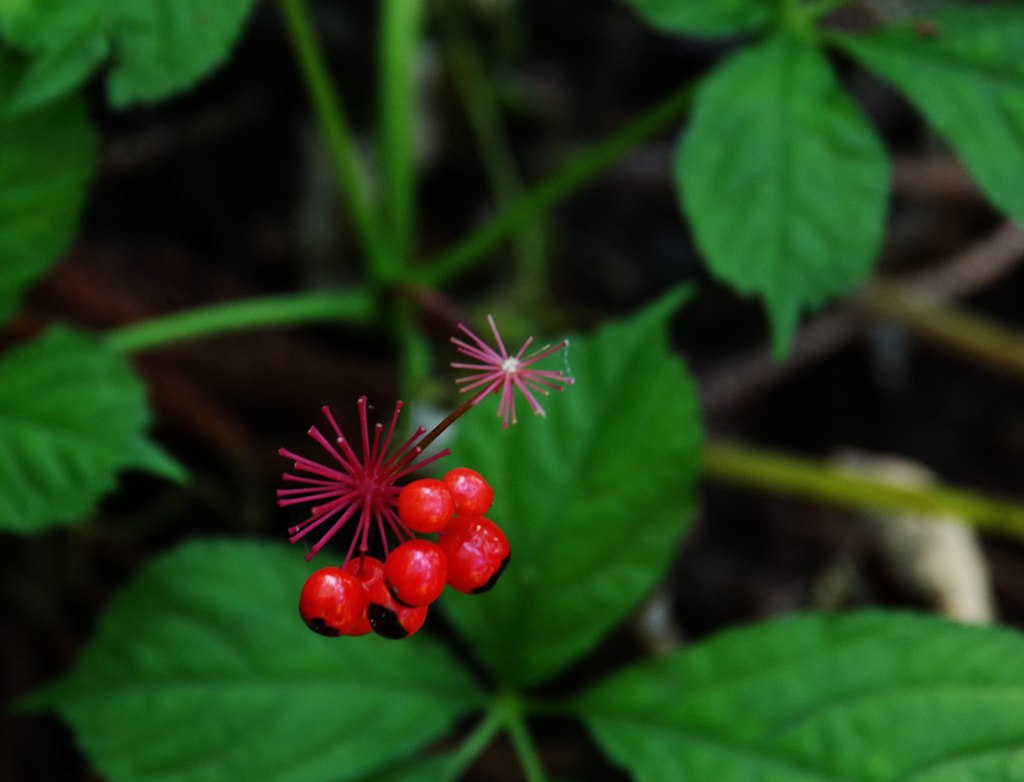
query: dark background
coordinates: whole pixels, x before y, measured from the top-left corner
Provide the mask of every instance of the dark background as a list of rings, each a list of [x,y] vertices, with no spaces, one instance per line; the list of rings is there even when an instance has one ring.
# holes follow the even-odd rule
[[[359,279],[358,250],[335,195],[276,7],[260,4],[230,62],[186,96],[152,108],[113,114],[105,108],[99,83],[89,87],[93,118],[101,136],[98,171],[77,239],[2,337],[8,345],[58,318],[101,329],[202,303]],[[386,401],[396,397],[395,358],[386,337],[371,329],[303,328],[216,338],[142,355],[134,363],[149,385],[160,441],[196,474],[193,485],[177,488],[142,475],[125,475],[120,488],[84,523],[28,537],[0,535],[0,691],[6,705],[71,668],[109,599],[152,556],[193,534],[284,536],[285,518],[274,503],[281,445],[298,449],[321,404],[335,404],[345,429],[358,395]],[[1009,495],[1018,492],[1024,453],[1024,406],[1017,383],[885,324],[855,317],[849,333],[821,354],[755,373],[735,398],[718,395],[704,382],[708,432],[824,458],[845,447],[900,454],[923,463],[951,483]],[[760,308],[711,281],[690,241],[668,173],[677,128],[655,137],[553,211],[544,226],[550,262],[551,300],[527,313],[538,321],[583,327],[633,310],[673,285],[692,280],[699,294],[674,323],[673,340],[701,382],[720,376],[724,366],[745,356],[764,357],[767,337]],[[666,38],[642,26],[626,5],[598,0],[522,1],[467,15],[501,98],[509,139],[526,181],[535,181],[578,147],[612,132],[729,52],[729,44]],[[707,482],[695,531],[682,546],[663,595],[683,637],[692,640],[732,624],[810,606],[925,605],[888,566],[856,515]],[[1001,221],[902,97],[839,58],[835,67],[890,146],[898,171],[880,272],[897,275],[935,266],[986,236]],[[446,246],[489,212],[489,188],[433,25],[425,56],[424,102],[431,134],[422,162],[420,249],[426,256]],[[312,3],[354,126],[372,138],[374,1]],[[96,780],[64,727],[51,716],[5,716],[0,737],[0,780]],[[564,778],[617,779],[577,726],[543,720],[534,726],[549,771]],[[1020,543],[995,538],[984,541],[1000,616],[1010,623],[1024,621],[1024,579]],[[492,301],[511,308],[508,251],[501,250],[451,288],[452,305],[475,309]],[[551,688],[562,692],[582,685],[644,651],[645,638],[627,626]],[[963,304],[1013,325],[1021,324],[1024,273],[1012,268],[996,282],[976,289]],[[517,765],[499,742],[474,767],[473,779],[518,779]],[[841,565],[848,578],[825,602],[822,587]],[[442,344],[454,324],[432,318],[423,322]],[[871,14],[853,13],[837,22],[868,25]]]

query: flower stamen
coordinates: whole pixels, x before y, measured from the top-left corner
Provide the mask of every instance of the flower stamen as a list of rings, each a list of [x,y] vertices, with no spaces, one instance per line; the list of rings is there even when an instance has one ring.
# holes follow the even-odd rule
[[[480,389],[472,399],[472,405],[476,405],[491,393],[501,393],[497,415],[503,418],[503,428],[508,428],[509,422],[516,424],[515,391],[521,392],[536,415],[545,416],[545,412],[533,393],[548,394],[551,389],[562,391],[565,386],[573,384],[574,379],[563,375],[561,371],[530,369],[530,365],[570,345],[567,339],[553,346],[548,345],[523,358],[534,339],[530,336],[515,355],[509,355],[500,336],[493,318],[488,314],[488,321],[498,347],[498,352],[461,323],[458,327],[472,340],[473,344],[454,337],[451,339],[458,351],[481,363],[451,363],[452,368],[471,370],[475,373],[458,379],[456,384],[463,384],[461,392]]]
[[[293,460],[295,472],[311,473],[314,477],[285,473],[282,479],[301,485],[277,490],[279,506],[325,501],[311,507],[308,518],[288,529],[289,539],[293,544],[326,522],[332,523],[306,556],[307,562],[354,516],[358,516],[357,527],[345,559],[346,564],[357,548],[364,557],[369,550],[369,534],[371,526],[376,526],[380,534],[386,557],[389,547],[387,529],[401,541],[414,536],[397,515],[398,479],[448,454],[448,449],[418,461],[422,448],[416,443],[426,431],[421,427],[389,458],[385,459],[403,403],[398,401],[386,434],[382,424],[375,425],[372,441],[369,432],[366,397],[358,399],[362,452],[362,460],[357,456],[327,407],[321,408],[336,437],[333,445],[314,425],[307,433],[337,461],[337,467],[326,466],[282,448],[279,454]]]

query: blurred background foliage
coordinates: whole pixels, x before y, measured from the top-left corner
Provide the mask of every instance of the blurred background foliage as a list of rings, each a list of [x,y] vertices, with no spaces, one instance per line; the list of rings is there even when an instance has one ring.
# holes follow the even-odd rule
[[[893,169],[873,282],[861,294],[803,320],[787,314],[792,343],[784,361],[758,306],[713,276],[681,211],[672,169],[681,120],[662,118],[581,186],[576,185],[436,289],[415,277],[396,287],[384,261],[366,271],[366,227],[339,193],[329,145],[320,136],[279,5],[224,1],[199,28],[187,22],[204,3],[150,1],[111,15],[100,2],[0,4],[0,182],[0,308],[5,366],[53,369],[49,361],[19,359],[19,347],[57,321],[115,335],[107,347],[129,352],[143,385],[121,376],[71,335],[48,331],[50,343],[87,367],[49,382],[56,395],[35,400],[48,411],[65,409],[64,395],[91,372],[109,384],[96,401],[126,411],[125,445],[113,457],[119,466],[189,478],[180,483],[130,471],[93,511],[80,503],[64,512],[64,525],[29,536],[4,532],[0,549],[0,680],[6,705],[70,669],[112,598],[151,558],[199,535],[281,539],[287,522],[272,501],[281,466],[277,447],[298,448],[320,405],[334,404],[343,430],[356,428],[353,400],[364,394],[383,405],[412,392],[422,404],[445,400],[447,340],[460,320],[476,324],[492,312],[513,345],[528,336],[582,330],[636,310],[681,283],[693,283],[694,296],[671,323],[671,343],[693,369],[708,432],[825,460],[841,449],[902,456],[955,484],[996,498],[1019,495],[1024,455],[1024,408],[1020,391],[1024,237],[981,190],[920,108],[843,52],[828,55],[839,83],[878,134]],[[674,112],[680,119],[693,83],[751,39],[670,34],[653,29],[627,4],[602,0],[434,3],[416,48],[399,54],[414,63],[415,131],[408,134],[418,203],[414,235],[398,200],[388,221],[419,258],[437,258],[555,169],[685,89]],[[941,595],[971,588],[918,572],[868,517],[829,505],[734,488],[737,478],[702,484],[696,527],[664,557],[672,563],[655,602],[550,686],[568,692],[665,643],[699,639],[724,627],[802,608],[872,605],[945,607]],[[265,328],[146,350],[146,335],[129,326],[189,308],[298,292],[347,290],[369,278],[383,307],[347,299],[344,323]],[[309,3],[362,160],[376,160],[381,69],[376,36],[377,2]],[[5,715],[0,737],[0,777],[15,780],[95,779],[65,727],[48,715]],[[1010,624],[1024,623],[1024,549],[1011,537],[995,535],[961,545],[979,547],[983,607]],[[619,778],[576,725],[550,719],[535,732],[550,769],[570,778]],[[986,3],[857,2],[836,9],[826,22],[838,35],[906,21],[928,40],[932,13]],[[519,778],[500,741],[476,762],[476,779]],[[166,50],[139,46],[146,29],[166,31]],[[390,170],[383,185],[400,192],[409,170]],[[136,439],[150,419],[156,448]]]

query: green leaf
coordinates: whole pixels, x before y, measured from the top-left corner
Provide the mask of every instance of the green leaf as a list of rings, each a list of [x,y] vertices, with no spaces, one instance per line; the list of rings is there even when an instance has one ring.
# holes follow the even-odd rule
[[[54,326],[37,340],[17,346],[0,357],[0,528],[27,533],[52,524],[74,521],[90,511],[97,499],[114,488],[118,470],[133,468],[148,470],[173,478],[181,478],[181,469],[143,435],[149,421],[144,388],[120,355],[90,336],[66,327]]]
[[[357,782],[456,782],[459,776],[455,763],[455,757],[451,754],[442,754],[427,758],[403,762],[361,778]]]
[[[29,114],[14,117],[5,111],[15,83],[24,70],[11,55],[0,50],[0,206],[0,323],[7,320],[17,308],[24,289],[42,275],[73,238],[93,168],[94,138],[81,101],[76,95]]]
[[[805,615],[731,631],[674,655],[636,665],[584,694],[575,705],[602,749],[641,782],[684,779],[695,782],[755,779],[782,782],[884,782],[913,779],[922,782],[985,782],[996,779],[1021,779],[1024,730],[1024,636],[1004,629],[962,626],[933,616],[871,611],[847,615]]]
[[[448,593],[442,599],[453,623],[493,672],[506,682],[529,686],[547,679],[584,654],[632,610],[664,572],[689,521],[701,436],[693,387],[679,359],[669,353],[664,334],[667,320],[681,302],[681,293],[670,294],[632,319],[606,326],[591,336],[574,338],[564,357],[576,384],[544,400],[547,418],[528,417],[504,431],[484,403],[460,421],[447,467],[467,466],[482,472],[495,490],[495,503],[488,516],[506,532],[512,548],[512,560],[495,588],[482,596]]]
[[[478,694],[472,682],[437,642],[422,634],[396,643],[375,636],[327,638],[311,633],[298,618],[298,594],[311,569],[298,552],[283,545],[227,541],[194,541],[152,562],[113,603],[73,673],[33,698],[29,706],[55,708],[76,730],[77,739],[100,773],[113,780],[139,782],[286,782],[354,779],[445,734],[455,719],[478,704]]]
[[[696,240],[713,273],[743,293],[763,296],[770,315],[776,355],[784,353],[790,343],[802,308],[818,306],[867,277],[882,236],[889,181],[889,164],[880,140],[846,93],[838,85],[827,61],[816,47],[782,34],[734,54],[705,80],[698,91],[692,118],[682,137],[676,158],[675,176]]]
[[[255,0],[133,0],[119,3],[108,0],[0,0],[0,32],[9,42],[32,56],[32,66],[20,87],[16,102],[18,110],[40,105],[81,84],[106,61],[109,65],[106,75],[108,98],[115,107],[155,102],[190,87],[228,58]]]
[[[924,34],[911,22],[863,35],[836,35],[831,39],[883,78],[899,87],[955,149],[972,175],[994,205],[1015,220],[1024,224],[1024,60],[1021,56],[1021,43],[1024,39],[1024,6],[1016,5],[954,9],[934,16],[935,33]]]
[[[778,1],[768,0],[627,0],[649,24],[668,33],[691,34],[714,36],[731,35],[769,27],[778,17]]]

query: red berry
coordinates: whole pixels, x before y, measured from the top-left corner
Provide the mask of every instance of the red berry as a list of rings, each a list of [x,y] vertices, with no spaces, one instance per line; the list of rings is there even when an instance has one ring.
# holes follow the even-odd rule
[[[384,565],[384,577],[392,597],[403,606],[412,607],[424,606],[434,601],[443,591],[447,577],[447,560],[438,545],[428,540],[414,539],[401,544],[390,553]]]
[[[494,493],[490,486],[480,473],[468,468],[455,468],[447,473],[442,480],[443,484],[449,489],[455,501],[457,511],[460,515],[475,516],[481,516],[489,510],[493,501]]]
[[[425,533],[436,532],[445,526],[451,519],[455,511],[455,501],[449,490],[440,480],[427,478],[414,481],[404,487],[398,497],[397,507],[400,518],[409,528],[417,532]]]
[[[348,633],[364,613],[366,606],[366,593],[358,579],[340,568],[334,567],[325,567],[313,573],[306,581],[301,592],[299,606],[300,616],[312,630],[326,636],[338,636]]]
[[[371,627],[377,634],[390,639],[400,639],[411,635],[418,631],[423,624],[428,610],[428,606],[414,607],[402,606],[394,600],[383,580],[376,580],[369,587],[367,596],[368,602],[366,613]]]
[[[448,584],[460,592],[478,594],[491,590],[510,559],[510,549],[506,536],[492,521],[481,516],[460,516],[455,517],[445,531],[444,537],[439,544],[448,561]]]
[[[362,586],[364,594],[368,593],[369,588],[374,582],[383,580],[384,564],[378,559],[371,556],[359,556],[351,560],[345,565],[344,569],[358,580]],[[352,628],[348,631],[347,635],[358,636],[371,632],[372,628],[367,617],[366,608],[369,604],[367,599],[360,617]]]

